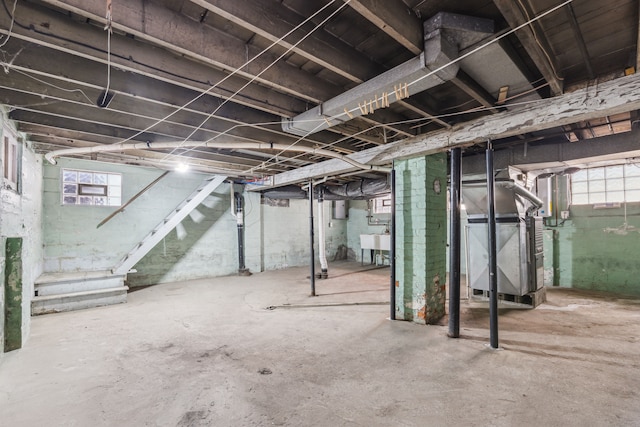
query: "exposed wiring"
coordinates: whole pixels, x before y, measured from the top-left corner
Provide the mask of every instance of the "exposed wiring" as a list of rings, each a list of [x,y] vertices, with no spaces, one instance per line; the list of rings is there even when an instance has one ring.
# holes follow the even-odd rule
[[[106,17],[107,23],[104,28],[107,32],[107,83],[103,98],[99,105],[106,107],[111,81],[111,38],[113,30],[112,25],[112,7],[111,0],[107,0],[107,6]]]
[[[312,15],[307,18],[284,35],[272,43],[252,58],[246,62],[219,81],[195,97],[190,101],[178,108],[173,112],[155,123],[150,125],[146,128],[138,133],[116,143],[123,143],[129,141],[143,133],[151,129],[185,108],[194,102],[210,92],[222,83],[233,76],[272,48],[312,19],[337,0],[331,0],[328,4],[324,6]],[[237,92],[233,95],[233,96],[237,96]]]
[[[574,0],[567,0],[562,3],[544,12],[522,24],[484,43],[441,66],[434,69],[406,85],[410,87],[423,80],[432,76],[450,66],[461,61],[471,55],[476,53],[485,48],[514,33],[524,27],[533,23],[565,6]],[[345,116],[349,117],[353,113],[358,111],[358,106],[350,109],[329,118],[324,118],[318,119],[319,123],[315,128],[307,132],[292,144],[295,145],[311,134],[316,132],[323,124],[326,120],[330,121],[334,120],[345,121]],[[271,160],[283,153],[281,152],[271,157]]]
[[[287,55],[293,50],[316,30],[321,27],[327,22],[341,11],[349,4],[351,0],[345,0],[336,10],[318,24],[310,31],[307,33],[294,44],[288,48],[278,57],[241,87],[233,93],[230,97],[226,99],[203,120],[201,124],[184,139],[184,143],[190,138],[214,115],[228,102],[231,100],[273,66]],[[169,155],[173,154],[178,147],[169,153]],[[267,48],[268,49],[274,46],[275,42]]]
[[[538,37],[535,27],[532,25],[530,25],[534,38],[534,39],[547,59],[550,66],[556,78],[561,81],[565,79],[559,76],[552,61],[550,56],[541,42]],[[526,15],[527,21],[531,19],[527,9],[523,3],[522,4],[522,0],[518,0],[519,5],[522,11]]]
[[[208,90],[201,93],[195,98],[191,101],[183,106],[177,109],[172,113],[166,117],[162,119],[158,120],[147,128],[140,131],[137,135],[139,135],[149,130],[154,126],[166,120],[174,114],[181,110],[185,108],[190,104],[202,96],[208,93],[232,75],[238,72],[242,68],[268,50],[277,44],[282,40],[318,14],[336,0],[334,0],[328,4],[321,9],[298,26],[273,43],[259,54],[237,69],[231,74],[224,78],[214,85],[209,88]],[[498,37],[458,58],[445,65],[418,79],[410,84],[414,84],[419,81],[440,70],[456,62],[461,60],[467,56],[478,51],[483,48],[505,36],[514,32],[518,30],[524,26],[529,25],[533,22],[552,12],[565,5],[571,2],[573,0],[568,0],[560,5],[532,19],[518,27],[513,29],[510,31],[505,33]],[[399,122],[374,125],[367,129],[357,133],[353,135],[348,136],[328,144],[322,144],[326,147],[331,146],[343,141],[353,138],[362,133],[375,129],[379,127],[388,126],[396,124],[406,123],[408,121],[401,121]],[[294,146],[301,141],[306,139],[306,137],[315,132],[317,128],[321,127],[324,122],[324,119],[318,119],[319,125],[313,130],[307,133],[307,135],[301,137],[291,144],[290,147]],[[268,160],[262,162],[261,167],[265,167],[270,164],[271,160],[276,160],[275,164],[279,164],[284,160],[279,160],[278,157],[287,150],[283,150],[277,154],[273,156]],[[230,129],[221,133],[215,137],[209,140],[212,140],[225,134],[234,129],[245,126],[256,126],[256,124],[249,124],[248,123],[234,126]],[[128,141],[134,138],[136,135],[134,135],[124,140],[116,143],[116,144]],[[231,99],[239,93],[237,90],[236,93],[230,97],[224,102],[226,102]],[[455,113],[453,115],[466,114],[470,111],[466,111],[464,112]],[[12,13],[12,26],[15,19],[15,13]],[[474,109],[471,111],[483,111],[483,109]],[[79,90],[86,98],[88,98],[85,93]],[[425,121],[424,117],[419,119],[413,119],[416,120],[420,120]],[[340,7],[343,7],[351,0],[349,0]],[[293,158],[285,158],[284,161],[289,160]],[[210,114],[208,118],[212,116],[215,112]],[[17,1],[14,4],[14,12],[15,8]],[[300,155],[293,157],[296,158],[302,156]],[[258,168],[251,168],[252,171]],[[252,81],[259,76],[258,74]],[[312,141],[310,142],[317,143],[316,141]],[[219,106],[215,111],[219,110]],[[110,58],[110,52],[108,52],[109,56]],[[293,49],[297,44],[292,47]],[[5,10],[6,8],[6,4],[5,2]],[[316,26],[317,29],[320,26]],[[171,156],[171,153],[167,154]],[[440,117],[445,117],[443,116],[437,116]],[[191,149],[198,148],[195,147]],[[334,14],[338,12],[336,11]],[[29,76],[33,78],[35,77]],[[20,25],[19,23],[16,24]]]
[[[12,34],[13,27],[15,22],[15,11],[17,3],[17,0],[15,0],[14,3],[11,14],[11,22],[6,38],[0,45],[0,47],[2,47],[6,45],[6,44],[9,40]],[[0,35],[0,39],[2,39],[3,35]],[[6,3],[5,5],[5,10],[6,8]]]

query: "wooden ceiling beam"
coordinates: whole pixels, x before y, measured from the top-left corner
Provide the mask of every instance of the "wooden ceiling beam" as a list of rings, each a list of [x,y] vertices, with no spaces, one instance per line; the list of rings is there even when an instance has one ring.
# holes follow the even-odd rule
[[[526,26],[515,32],[525,49],[538,68],[542,75],[549,84],[551,90],[554,95],[558,95],[563,93],[563,86],[562,79],[557,74],[557,65],[553,63],[552,52],[548,44],[545,40],[541,39],[539,34],[535,34],[531,26]],[[517,0],[492,0],[511,28],[515,28],[523,24],[529,20],[521,8]]]
[[[400,0],[351,0],[348,5],[395,40],[412,53],[417,56],[424,50],[423,45],[424,45],[422,23],[412,10]]]
[[[247,0],[191,0],[191,1],[247,30],[251,31],[272,42],[279,41],[278,45],[288,49],[292,47],[294,52],[315,63],[355,83],[361,83],[387,70],[386,69],[338,38],[328,33],[321,28],[316,30],[312,21],[303,25],[304,19],[298,14],[276,2],[267,2]],[[433,117],[434,113],[413,101],[405,100],[402,105],[424,116],[432,118],[436,122],[446,127],[447,123]],[[385,125],[384,119],[376,122],[393,131],[403,134],[411,133],[406,127],[391,125]],[[301,24],[301,28],[288,37],[280,40],[284,35]],[[295,47],[294,46],[304,35],[308,37]],[[330,14],[327,12],[320,15],[316,21]]]
[[[270,52],[258,56],[260,50],[224,32],[193,21],[155,3],[143,0],[129,0],[125,2],[118,2],[112,6],[113,28],[171,51],[216,68],[231,72],[246,79],[252,79],[275,90],[312,102],[320,102],[328,96],[337,95],[342,90],[308,73],[283,61],[277,61],[278,57]],[[103,0],[43,0],[43,2],[105,25],[105,4]],[[103,46],[106,42],[106,31],[99,40],[88,42],[92,46]],[[18,14],[18,8],[16,14],[21,20],[28,16]],[[56,29],[51,28],[52,33],[60,34]],[[251,63],[247,64],[249,58],[255,58]]]
[[[410,8],[400,0],[351,0],[348,5],[415,55],[420,54],[424,49],[424,36],[423,23]],[[469,76],[463,73],[459,76],[454,77],[451,82],[471,97],[484,106],[493,106],[495,101],[484,89]],[[433,120],[444,127],[449,128],[449,124],[442,120],[432,116]],[[417,112],[424,109],[418,106],[406,105],[407,108],[413,108]]]
[[[578,22],[576,17],[575,12],[571,3],[569,3],[564,8],[569,22],[570,24],[584,63],[589,79],[593,79],[596,77],[592,66],[590,56]]]
[[[16,7],[16,20],[8,46],[20,39],[23,44],[8,52],[19,57],[23,52],[31,57],[30,67],[38,69],[40,64],[46,63],[48,72],[54,73],[60,68],[67,70],[74,64],[83,62],[71,60],[70,56],[92,61],[99,65],[91,68],[97,70],[89,75],[89,70],[84,74],[86,79],[102,78],[101,84],[106,86],[106,33],[94,25],[80,24],[42,7],[27,3],[19,2]],[[247,81],[235,75],[214,89],[210,87],[227,76],[224,72],[214,69],[209,66],[178,56],[158,47],[130,38],[114,34],[111,41],[111,53],[112,73],[120,70],[166,82],[195,91],[199,93],[211,89],[208,94],[226,99],[241,88]],[[268,112],[286,116],[292,116],[306,109],[308,104],[303,101],[259,85],[251,85],[235,96],[233,102]],[[0,33],[6,33],[11,24],[11,17],[0,13]],[[43,47],[43,52],[38,53],[30,52],[25,42]],[[83,75],[83,68],[77,68],[74,73]],[[64,77],[63,73],[57,72],[60,77]]]
[[[500,139],[563,126],[582,121],[590,120],[640,109],[640,73],[598,84],[595,91],[591,86],[520,108],[458,124],[450,130],[444,129],[425,135],[400,141],[354,153],[350,158],[361,163],[376,165],[388,164],[394,160],[416,157],[445,151],[458,146],[468,146],[483,142],[489,139]],[[322,176],[332,176],[350,172],[356,169],[342,160],[333,159],[324,162],[280,174],[273,177],[274,186],[287,185]]]

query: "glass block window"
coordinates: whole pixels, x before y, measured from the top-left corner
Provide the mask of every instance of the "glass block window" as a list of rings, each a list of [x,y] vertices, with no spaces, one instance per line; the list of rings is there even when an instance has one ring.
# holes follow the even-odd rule
[[[113,206],[121,206],[121,198],[122,178],[121,174],[101,172],[66,169],[62,169],[62,180],[61,197],[63,205]]]
[[[376,214],[391,213],[391,194],[386,196],[380,197],[373,199],[373,213]]]
[[[640,201],[640,165],[634,164],[620,165],[586,169],[574,173],[571,178],[571,183],[572,205],[578,205],[612,203],[632,202],[636,202]]]

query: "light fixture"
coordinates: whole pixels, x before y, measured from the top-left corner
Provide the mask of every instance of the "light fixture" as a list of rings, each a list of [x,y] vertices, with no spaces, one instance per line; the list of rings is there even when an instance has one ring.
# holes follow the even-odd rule
[[[177,164],[175,168],[176,171],[179,172],[183,173],[189,170],[189,165],[185,163],[181,162]]]

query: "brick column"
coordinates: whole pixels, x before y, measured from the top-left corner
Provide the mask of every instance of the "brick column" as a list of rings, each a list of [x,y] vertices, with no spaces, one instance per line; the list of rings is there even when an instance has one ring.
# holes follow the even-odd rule
[[[447,173],[447,159],[446,152],[432,155],[396,162],[396,213],[397,217],[396,236],[396,310],[397,318],[408,320],[423,324],[434,324],[445,315],[446,247],[447,230],[446,207]]]

